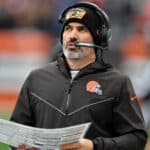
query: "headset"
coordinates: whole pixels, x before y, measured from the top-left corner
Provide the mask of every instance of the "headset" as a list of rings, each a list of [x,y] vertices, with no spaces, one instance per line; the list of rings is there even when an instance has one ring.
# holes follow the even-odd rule
[[[110,20],[108,16],[103,9],[100,8],[95,4],[88,2],[81,2],[77,3],[65,9],[60,15],[58,19],[58,20],[60,23],[64,23],[65,19],[65,16],[69,9],[79,7],[85,7],[90,9],[95,12],[100,19],[102,23],[100,26],[101,33],[98,37],[99,44],[98,45],[104,48],[108,47],[108,41],[110,41],[112,36],[111,33]]]

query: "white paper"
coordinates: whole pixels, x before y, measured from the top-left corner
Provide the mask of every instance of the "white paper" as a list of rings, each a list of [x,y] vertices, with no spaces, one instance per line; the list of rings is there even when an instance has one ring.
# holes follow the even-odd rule
[[[2,119],[0,119],[0,142],[2,142],[12,146],[17,147],[20,145],[25,144],[26,146],[38,148],[40,150],[58,150],[60,145],[66,143],[74,142],[79,140],[79,139],[83,138],[85,134],[91,123],[86,123],[68,127],[63,128],[49,129],[37,128],[24,125],[10,121]]]

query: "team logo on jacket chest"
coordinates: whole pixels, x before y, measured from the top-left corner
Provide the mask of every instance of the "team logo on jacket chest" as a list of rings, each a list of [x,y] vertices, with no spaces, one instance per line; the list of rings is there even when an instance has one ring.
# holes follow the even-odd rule
[[[102,88],[101,90],[101,85],[96,81],[89,81],[86,85],[86,89],[88,92],[95,93],[98,95],[102,95],[103,93]]]

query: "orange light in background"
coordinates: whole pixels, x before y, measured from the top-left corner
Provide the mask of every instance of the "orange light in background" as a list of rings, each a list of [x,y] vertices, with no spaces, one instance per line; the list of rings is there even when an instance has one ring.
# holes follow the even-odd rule
[[[20,85],[24,82],[25,78],[24,75],[26,74],[36,67],[37,67],[43,63],[47,62],[48,57],[50,56],[50,52],[53,45],[53,39],[49,33],[43,31],[32,29],[14,29],[12,30],[0,30],[0,74],[0,83],[1,81],[0,88],[0,113],[10,113],[12,112],[16,102],[18,96],[19,90],[19,88],[23,85]]]
[[[14,107],[15,106],[18,95],[18,94],[15,90],[14,92],[12,91],[9,91],[5,92],[0,92],[0,113],[5,113],[12,112]]]

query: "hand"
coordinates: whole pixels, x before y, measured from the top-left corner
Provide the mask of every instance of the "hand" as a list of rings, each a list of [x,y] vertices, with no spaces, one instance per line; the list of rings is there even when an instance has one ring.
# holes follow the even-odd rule
[[[20,145],[17,149],[18,150],[38,150],[35,148],[28,148],[24,145]]]
[[[77,142],[70,143],[64,144],[63,143],[60,147],[61,150],[93,150],[93,144],[91,140],[86,139],[82,139]]]

